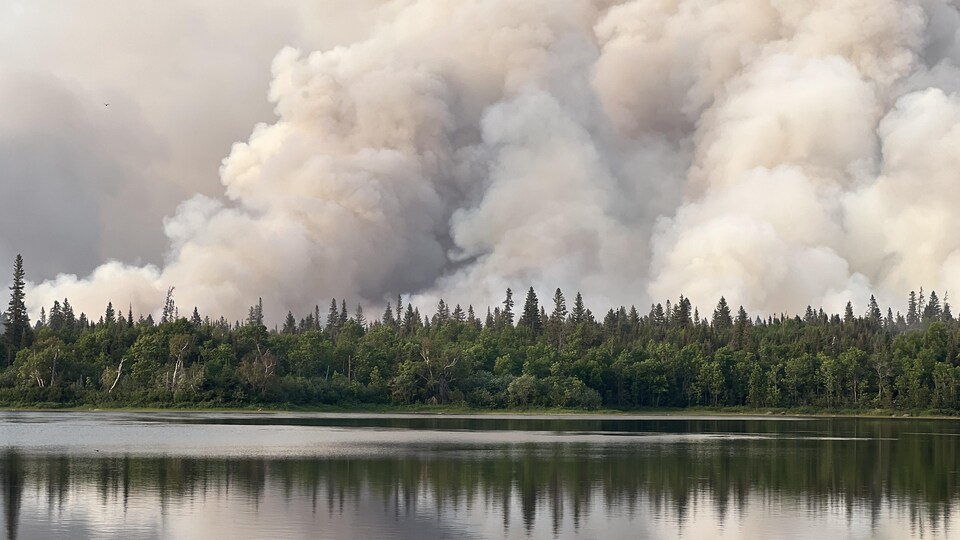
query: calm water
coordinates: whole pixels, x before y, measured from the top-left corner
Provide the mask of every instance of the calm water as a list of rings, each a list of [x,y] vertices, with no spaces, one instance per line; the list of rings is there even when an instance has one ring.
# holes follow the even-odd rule
[[[960,490],[960,422],[947,420],[639,417],[562,417],[157,413],[50,413],[0,412],[0,539],[51,538],[457,538],[813,538],[960,538],[956,520]]]

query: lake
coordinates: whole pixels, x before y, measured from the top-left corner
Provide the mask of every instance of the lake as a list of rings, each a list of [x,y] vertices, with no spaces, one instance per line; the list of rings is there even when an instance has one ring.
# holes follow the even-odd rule
[[[10,539],[57,538],[369,538],[373,539],[574,538],[811,538],[959,538],[960,420],[805,418],[781,417],[412,415],[253,413],[0,412],[0,536]]]

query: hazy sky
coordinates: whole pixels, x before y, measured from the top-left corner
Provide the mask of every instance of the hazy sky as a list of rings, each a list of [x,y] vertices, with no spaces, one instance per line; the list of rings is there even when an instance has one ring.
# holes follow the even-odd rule
[[[848,300],[862,313],[871,294],[898,308],[910,289],[960,291],[960,235],[952,234],[960,204],[960,11],[957,0],[601,0],[181,1],[4,1],[0,12],[0,262],[22,251],[28,264],[28,307],[34,312],[67,296],[81,310],[100,313],[108,300],[146,313],[160,310],[167,287],[176,286],[179,305],[238,319],[262,296],[270,319],[280,319],[290,308],[300,316],[333,297],[377,307],[401,293],[428,307],[439,299],[483,307],[501,301],[504,288],[582,291],[591,306],[646,304],[685,294],[707,313],[721,295],[758,312],[802,312],[807,304],[841,311]]]
[[[362,37],[371,21],[366,8],[376,2],[361,0],[326,0],[319,2],[248,0],[148,0],[133,2],[110,0],[2,0],[0,8],[0,261],[10,262],[16,252],[24,253],[33,280],[50,279],[61,271],[85,275],[106,259],[159,263],[168,246],[161,220],[195,193],[222,194],[217,168],[235,141],[245,140],[256,122],[273,120],[272,106],[267,100],[271,60],[283,47],[326,48]]]

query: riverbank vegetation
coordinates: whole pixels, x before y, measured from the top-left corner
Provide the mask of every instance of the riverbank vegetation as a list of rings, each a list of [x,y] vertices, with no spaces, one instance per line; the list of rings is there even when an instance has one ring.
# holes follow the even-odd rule
[[[931,410],[947,415],[960,409],[960,324],[936,293],[910,293],[908,313],[883,312],[873,299],[864,314],[856,314],[849,303],[842,315],[808,307],[803,315],[752,316],[742,308],[735,310],[722,297],[711,313],[701,314],[685,297],[652,306],[642,314],[636,307],[617,306],[598,316],[586,308],[579,292],[570,303],[559,289],[543,305],[531,287],[518,310],[509,289],[502,304],[479,315],[473,308],[441,302],[428,314],[397,298],[377,317],[337,300],[300,317],[288,312],[284,324],[268,330],[261,302],[251,307],[245,322],[205,316],[195,307],[189,317],[181,317],[171,289],[159,320],[107,305],[102,315],[75,314],[67,298],[43,310],[39,320],[31,324],[25,308],[23,262],[18,256],[0,353],[0,406],[48,405],[108,407],[205,407],[431,406],[499,410],[509,408],[628,409],[689,407],[851,411],[882,410]]]

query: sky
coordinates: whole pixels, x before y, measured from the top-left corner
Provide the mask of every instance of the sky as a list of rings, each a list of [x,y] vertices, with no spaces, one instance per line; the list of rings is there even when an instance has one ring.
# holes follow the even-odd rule
[[[802,312],[807,305],[840,312],[848,300],[862,313],[871,295],[900,310],[910,289],[960,290],[960,236],[951,233],[960,199],[959,9],[956,0],[733,0],[717,3],[694,0],[511,0],[149,1],[0,1],[0,262],[24,254],[29,279],[28,306],[34,314],[64,296],[87,313],[99,313],[108,301],[145,313],[160,311],[169,286],[183,310],[238,319],[262,296],[269,320],[304,314],[336,297],[378,308],[397,297],[430,307],[439,299],[484,307],[501,301],[504,289],[535,287],[545,301],[558,286],[571,296],[579,289],[592,306],[647,304],[686,295],[707,313],[721,295],[757,313]]]
[[[18,251],[25,255],[33,280],[51,279],[60,273],[88,274],[106,260],[117,259],[132,263],[161,263],[168,243],[163,233],[163,218],[173,213],[179,203],[198,193],[216,196],[223,194],[217,170],[234,142],[247,138],[254,124],[274,118],[267,96],[272,58],[285,46],[321,49],[358,39],[368,30],[370,1],[327,0],[323,2],[202,0],[125,2],[121,1],[5,0],[0,3],[0,172],[0,261],[11,261]]]

